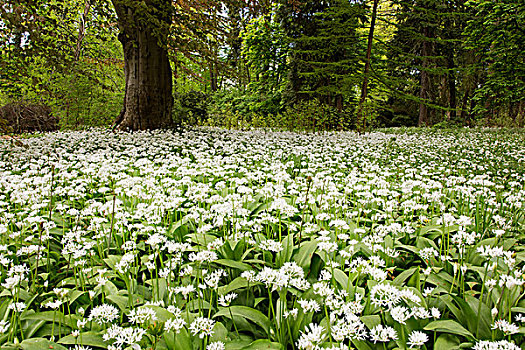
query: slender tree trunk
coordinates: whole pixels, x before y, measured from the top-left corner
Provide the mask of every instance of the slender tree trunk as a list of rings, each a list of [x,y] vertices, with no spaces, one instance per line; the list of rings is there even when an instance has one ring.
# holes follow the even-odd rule
[[[77,40],[76,47],[74,55],[74,60],[75,62],[79,60],[82,47],[82,45],[85,35],[86,24],[87,18],[88,17],[91,6],[91,1],[89,0],[85,2],[84,10],[80,18],[79,22],[79,26]]]
[[[431,44],[428,39],[429,37],[429,28],[425,27],[423,31],[424,37],[422,45],[422,50],[421,54],[422,58],[422,67],[420,75],[420,100],[419,113],[418,126],[427,126],[429,122],[428,108],[426,104],[430,88],[430,77],[428,71],[430,51],[430,46]]]
[[[117,14],[120,32],[119,39],[123,46],[124,56],[124,68],[126,85],[123,109],[115,123],[115,127],[121,130],[144,130],[168,127],[172,125],[172,118],[171,114],[173,105],[172,88],[172,71],[165,43],[167,38],[169,26],[171,22],[171,2],[167,0],[152,0],[141,2],[132,2],[124,0],[112,0]],[[154,27],[152,23],[152,16],[158,21]]]
[[[468,122],[467,117],[468,119],[468,101],[470,97],[470,88],[467,88],[464,94],[461,106],[460,117],[460,122],[462,123],[466,123]]]
[[[374,0],[371,21],[368,37],[366,56],[363,81],[359,103],[357,115],[357,130],[360,132],[364,132],[365,128],[365,119],[363,113],[363,105],[366,100],[368,91],[368,80],[370,68],[371,60],[371,56],[374,32],[377,14],[377,11],[379,0]]]
[[[454,71],[455,67],[452,55],[449,59],[448,72],[447,81],[448,79],[448,109],[447,114],[448,120],[455,119],[457,114],[457,104],[456,91],[455,73]]]

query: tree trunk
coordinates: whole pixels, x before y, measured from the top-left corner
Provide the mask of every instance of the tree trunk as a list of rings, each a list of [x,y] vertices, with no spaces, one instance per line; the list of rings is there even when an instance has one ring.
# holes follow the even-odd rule
[[[370,68],[370,64],[374,32],[376,19],[377,15],[377,11],[379,0],[374,0],[371,21],[368,37],[367,49],[366,56],[363,81],[359,103],[357,115],[357,130],[360,132],[364,132],[365,128],[365,122],[366,120],[363,114],[363,105],[366,100],[368,89],[368,80]]]
[[[119,39],[123,46],[124,55],[125,93],[123,108],[115,123],[115,127],[121,130],[148,130],[168,127],[172,125],[172,118],[171,114],[173,105],[172,88],[172,72],[167,50],[165,46],[171,17],[169,0],[151,0],[139,4],[123,0],[112,0],[117,14],[120,32]],[[158,21],[157,25],[152,23],[152,19]],[[158,26],[159,22],[163,26]]]
[[[422,67],[420,75],[420,103],[419,112],[418,127],[427,126],[429,122],[428,109],[426,104],[428,99],[428,95],[430,87],[430,77],[427,68],[429,65],[430,48],[431,42],[428,40],[429,36],[429,28],[425,27],[423,31],[424,37],[422,45],[422,50],[421,54],[422,58]]]

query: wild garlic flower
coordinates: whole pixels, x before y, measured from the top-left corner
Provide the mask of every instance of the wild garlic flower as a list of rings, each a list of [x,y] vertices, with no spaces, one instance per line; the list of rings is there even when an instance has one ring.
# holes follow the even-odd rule
[[[179,333],[182,328],[186,325],[186,321],[182,318],[180,317],[176,317],[178,318],[171,318],[166,321],[164,325],[164,329],[166,332],[170,332]]]
[[[206,336],[210,336],[214,333],[213,328],[215,324],[215,321],[211,319],[203,317],[198,317],[190,324],[189,329],[193,336],[197,335],[202,339]]]
[[[396,306],[391,309],[390,308],[390,313],[393,319],[397,322],[401,324],[405,325],[407,320],[412,316],[412,314],[409,309],[403,306]]]
[[[371,301],[372,305],[382,307],[388,307],[389,309],[396,305],[401,301],[400,290],[396,287],[389,284],[384,283],[382,284],[378,284],[373,287],[370,292]]]
[[[265,240],[259,243],[259,247],[261,250],[274,252],[277,253],[283,250],[283,247],[281,243],[273,240]]]
[[[0,333],[5,334],[6,334],[10,327],[10,322],[8,321],[0,321]]]
[[[129,322],[133,324],[144,324],[144,323],[157,320],[157,316],[155,311],[153,309],[146,307],[139,307],[130,311],[127,316],[128,316]]]
[[[412,331],[409,335],[407,344],[410,345],[410,348],[423,346],[428,340],[428,335],[420,331]]]
[[[108,328],[103,336],[103,340],[107,342],[110,340],[114,340],[112,345],[118,349],[121,349],[129,346],[135,349],[141,349],[138,345],[142,338],[147,332],[141,328],[128,327],[124,328],[114,324],[109,328]]]
[[[88,321],[94,321],[100,325],[111,322],[115,320],[119,317],[119,310],[112,305],[106,304],[102,304],[97,306],[92,309],[88,318]]]
[[[223,350],[225,349],[225,345],[224,343],[220,341],[215,341],[217,342],[213,342],[207,345],[206,350]]]
[[[521,350],[521,348],[513,343],[510,342],[506,340],[494,341],[488,341],[484,340],[476,343],[472,349],[475,350]]]
[[[319,324],[311,323],[306,327],[305,331],[301,331],[301,334],[297,342],[297,346],[299,350],[310,350],[317,349],[319,345],[323,343],[327,336],[324,327],[317,325]]]
[[[232,301],[238,296],[236,293],[230,293],[228,294],[219,296],[218,301],[219,305],[225,307],[229,306]]]
[[[392,340],[396,340],[398,339],[397,332],[392,327],[379,324],[371,329],[369,333],[370,340],[374,343],[381,342],[388,342]]]
[[[314,299],[307,300],[303,299],[299,299],[298,302],[301,306],[303,310],[304,313],[312,312],[318,312],[320,311],[320,307],[316,300],[312,300]]]
[[[509,335],[514,334],[519,332],[519,326],[516,325],[512,323],[510,323],[506,320],[501,319],[495,321],[491,328],[497,330],[495,329],[502,331],[505,335]]]
[[[14,310],[16,312],[20,313],[25,310],[25,308],[28,306],[23,302],[16,302],[8,305],[8,309]]]

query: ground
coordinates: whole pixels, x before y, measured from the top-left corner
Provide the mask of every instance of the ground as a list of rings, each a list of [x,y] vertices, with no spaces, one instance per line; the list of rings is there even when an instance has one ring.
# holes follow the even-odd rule
[[[525,133],[508,130],[387,130],[360,135],[353,133],[302,134],[262,130],[230,131],[215,129],[121,133],[94,129],[80,132],[55,132],[24,139],[0,140],[0,341],[2,349],[97,348],[118,349],[381,349],[405,348],[440,349],[518,349],[523,341],[525,315],[524,278]]]

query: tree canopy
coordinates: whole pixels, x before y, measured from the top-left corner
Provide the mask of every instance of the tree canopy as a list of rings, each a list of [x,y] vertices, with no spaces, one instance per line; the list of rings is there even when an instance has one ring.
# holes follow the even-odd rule
[[[143,121],[126,124],[123,128],[146,129],[181,123],[218,125],[233,124],[292,127],[298,123],[306,127],[355,128],[357,114],[367,125],[384,126],[407,125],[523,125],[525,121],[525,4],[516,0],[480,1],[454,0],[303,1],[299,0],[255,1],[232,0],[224,2],[212,0],[186,1],[158,0],[139,1],[121,0],[78,0],[56,1],[32,0],[5,0],[0,6],[0,103],[29,100],[50,106],[64,126],[105,125],[131,118]]]

